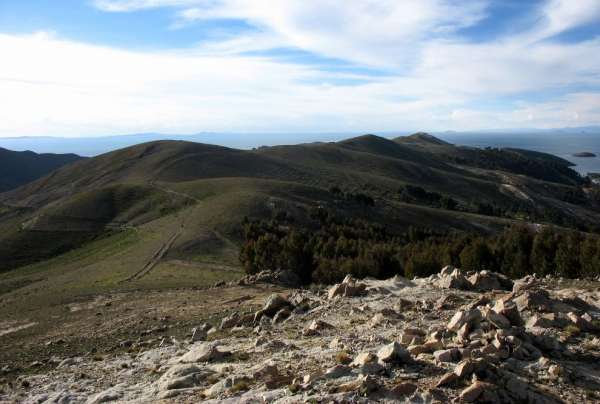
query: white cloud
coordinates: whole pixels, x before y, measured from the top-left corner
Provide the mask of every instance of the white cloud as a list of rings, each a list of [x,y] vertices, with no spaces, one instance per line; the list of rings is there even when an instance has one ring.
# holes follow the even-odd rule
[[[543,9],[544,21],[542,30],[543,36],[551,36],[568,30],[575,27],[595,22],[600,20],[600,2],[596,0],[550,0]]]
[[[486,1],[462,2],[447,0],[367,0],[360,2],[282,0],[277,2],[258,0],[97,0],[95,4],[104,11],[123,12],[152,7],[177,7],[178,21],[219,18],[240,18],[256,26],[257,31],[203,44],[193,49],[162,51],[135,51],[85,44],[42,33],[31,35],[0,34],[0,136],[52,134],[57,135],[84,135],[149,131],[188,133],[203,131],[374,131],[401,129],[468,129],[520,126],[568,126],[600,123],[599,94],[568,89],[600,87],[600,59],[592,57],[600,52],[600,38],[568,45],[539,40],[598,18],[597,1],[549,1],[540,11],[540,22],[523,34],[483,43],[470,43],[459,38],[457,29],[479,22],[486,14]],[[380,77],[327,71],[323,66],[283,62],[275,57],[251,57],[243,52],[288,46],[349,61],[357,66],[384,66],[391,75]],[[531,103],[510,104],[507,99],[547,90],[566,95]],[[500,110],[485,106],[501,96],[505,102]],[[339,85],[342,79],[360,80],[360,85]]]

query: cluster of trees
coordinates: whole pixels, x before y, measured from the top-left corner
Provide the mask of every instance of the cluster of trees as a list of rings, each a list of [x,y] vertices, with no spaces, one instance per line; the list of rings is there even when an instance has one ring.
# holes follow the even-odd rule
[[[321,210],[314,218],[314,225],[300,226],[290,221],[270,220],[251,221],[246,218],[243,223],[244,242],[240,252],[240,259],[249,274],[263,270],[290,269],[297,273],[304,283],[337,283],[347,274],[362,277],[386,278],[398,274],[408,277],[429,275],[438,272],[444,265],[451,264],[467,270],[477,270],[486,269],[500,272],[512,277],[519,277],[533,273],[540,275],[552,274],[568,277],[581,277],[594,276],[600,274],[600,237],[584,233],[559,231],[549,227],[537,229],[521,226],[508,228],[499,234],[486,236],[473,234],[450,233],[442,234],[429,230],[412,228],[405,233],[397,235],[391,233],[383,226],[356,219],[343,219]]]
[[[432,207],[450,210],[455,210],[458,205],[457,201],[450,197],[436,192],[428,191],[421,187],[408,184],[401,187],[398,191],[398,196],[401,201],[409,203],[414,203],[427,205]]]
[[[503,149],[488,147],[484,149],[478,149],[471,152],[463,151],[463,153],[458,155],[452,154],[444,155],[449,160],[461,164],[475,165],[482,168],[496,170],[502,170],[525,175],[547,181],[556,182],[571,185],[576,185],[584,183],[584,179],[565,162],[551,156],[525,150],[509,149]]]
[[[328,190],[337,197],[345,200],[357,203],[357,204],[371,207],[375,205],[375,200],[370,195],[363,193],[344,192],[338,187],[334,186]]]

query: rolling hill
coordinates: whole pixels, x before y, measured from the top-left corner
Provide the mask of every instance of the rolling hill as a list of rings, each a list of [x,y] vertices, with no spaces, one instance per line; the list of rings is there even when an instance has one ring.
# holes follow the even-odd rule
[[[0,192],[2,192],[13,189],[39,178],[62,166],[72,163],[82,158],[74,154],[38,154],[30,151],[18,152],[0,148]]]
[[[553,156],[519,150],[484,150],[454,146],[424,133],[392,140],[370,135],[329,143],[314,143],[243,150],[182,141],[159,141],[136,145],[64,166],[41,178],[0,195],[0,283],[0,294],[18,289],[26,295],[39,297],[40,302],[74,295],[126,288],[156,288],[205,285],[208,279],[220,279],[239,275],[240,224],[245,217],[270,218],[287,211],[299,221],[309,220],[310,210],[317,206],[333,210],[344,216],[360,218],[384,225],[394,232],[403,232],[412,226],[439,230],[493,233],[515,222],[543,222],[581,228],[600,226],[600,210],[596,201],[585,192],[583,179],[569,168],[569,163]],[[376,201],[372,207],[359,203],[355,195],[366,195]],[[432,197],[455,201],[450,208],[432,203]]]

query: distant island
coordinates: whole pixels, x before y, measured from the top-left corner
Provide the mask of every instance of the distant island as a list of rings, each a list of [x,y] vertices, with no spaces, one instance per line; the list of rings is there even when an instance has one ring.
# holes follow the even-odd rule
[[[575,157],[585,157],[587,158],[596,157],[596,154],[589,152],[579,152],[572,155]]]

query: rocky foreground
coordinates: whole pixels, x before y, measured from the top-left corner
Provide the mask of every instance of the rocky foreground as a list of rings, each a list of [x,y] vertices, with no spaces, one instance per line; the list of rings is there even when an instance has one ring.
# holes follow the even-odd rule
[[[600,289],[568,287],[567,282],[529,277],[514,282],[500,275],[484,271],[468,274],[447,266],[437,276],[409,281],[398,277],[383,281],[373,280],[356,281],[349,276],[340,284],[325,289],[293,290],[270,296],[261,308],[246,304],[242,295],[238,311],[225,313],[217,324],[200,324],[191,331],[188,340],[165,338],[153,346],[143,346],[131,341],[121,342],[133,347],[128,351],[101,358],[92,356],[60,358],[49,372],[19,376],[0,391],[0,402],[58,403],[147,402],[195,402],[199,401],[240,403],[353,402],[460,402],[521,403],[600,402]]]

